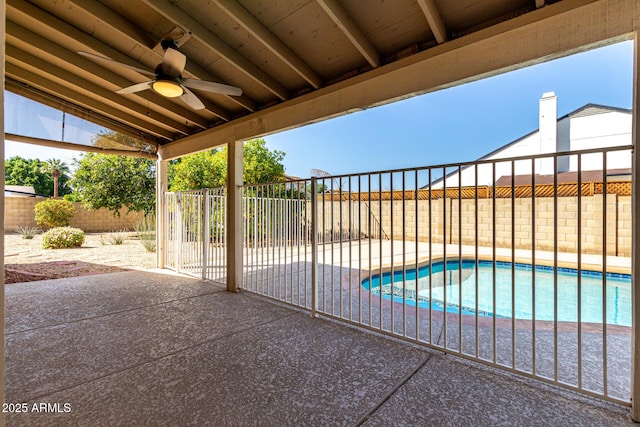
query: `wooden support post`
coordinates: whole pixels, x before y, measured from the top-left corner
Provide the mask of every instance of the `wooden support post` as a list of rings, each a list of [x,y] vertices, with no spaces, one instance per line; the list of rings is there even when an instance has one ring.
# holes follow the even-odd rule
[[[632,158],[632,283],[632,383],[631,391],[632,405],[632,419],[636,422],[640,422],[640,344],[638,334],[640,334],[640,216],[640,158],[638,137],[640,137],[640,120],[638,116],[640,105],[640,34],[636,31],[634,43],[633,101],[633,111],[632,142],[634,147]]]
[[[242,194],[243,174],[243,141],[236,141],[228,145],[228,153],[227,164],[228,168],[227,189],[226,229],[227,279],[227,290],[230,292],[239,292],[242,286],[243,271],[242,220]]]
[[[0,329],[2,332],[2,339],[0,343],[0,402],[5,402],[5,341],[4,337],[5,325],[5,293],[3,284],[0,294],[0,314],[1,318],[0,325]],[[0,0],[0,59],[0,72],[4,88],[5,72],[5,64],[4,60],[5,56],[6,10],[6,4],[5,0]],[[2,235],[4,235],[4,206],[5,202],[4,193],[4,179],[2,179],[0,185],[0,189],[2,193],[0,205],[0,220]],[[1,283],[4,283],[4,254],[5,250],[4,237],[0,243],[0,277]],[[4,92],[0,90],[0,132],[4,136]],[[4,139],[0,146],[0,176],[5,177],[4,148]],[[5,425],[5,421],[4,412],[0,416],[0,425]]]
[[[167,219],[165,217],[166,206],[165,205],[165,194],[167,190],[168,180],[167,176],[168,162],[161,159],[158,159],[156,163],[156,264],[157,268],[163,269],[165,266],[165,252],[166,232],[167,228],[165,223]]]

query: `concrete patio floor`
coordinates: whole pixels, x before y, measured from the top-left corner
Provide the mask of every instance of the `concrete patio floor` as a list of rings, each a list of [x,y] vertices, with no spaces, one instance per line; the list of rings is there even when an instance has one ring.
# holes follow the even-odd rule
[[[8,425],[372,425],[632,425],[628,408],[602,402],[452,357],[321,319],[312,319],[307,313],[280,306],[246,293],[231,294],[215,283],[161,273],[134,271],[94,276],[6,285],[6,403],[27,403],[28,413],[6,415]],[[32,412],[35,406],[59,412]],[[41,406],[44,401],[60,405]]]

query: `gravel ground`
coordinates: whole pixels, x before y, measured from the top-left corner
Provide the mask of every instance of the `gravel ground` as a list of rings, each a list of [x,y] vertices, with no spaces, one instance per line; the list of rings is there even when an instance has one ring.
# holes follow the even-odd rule
[[[41,249],[41,234],[36,235],[32,240],[23,239],[19,234],[5,234],[5,283],[15,283],[29,281],[107,273],[133,269],[143,269],[154,268],[156,264],[155,253],[148,253],[134,233],[124,233],[126,239],[121,245],[111,244],[113,238],[122,233],[93,233],[85,235],[85,241],[81,248],[67,249]]]

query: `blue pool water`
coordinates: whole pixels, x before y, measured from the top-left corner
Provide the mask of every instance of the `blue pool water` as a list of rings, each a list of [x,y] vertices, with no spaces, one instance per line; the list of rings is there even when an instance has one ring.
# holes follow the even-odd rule
[[[389,300],[393,297],[394,301],[420,307],[443,311],[446,296],[447,311],[457,313],[461,310],[463,314],[476,314],[476,302],[479,315],[511,318],[514,314],[517,319],[532,319],[533,314],[532,293],[532,265],[515,263],[515,283],[512,287],[512,263],[497,262],[495,271],[496,294],[495,307],[493,301],[493,286],[494,280],[493,261],[480,261],[476,272],[475,260],[462,260],[462,271],[458,261],[448,260],[445,267],[443,262],[434,263],[432,276],[428,265],[419,268],[416,281],[416,269],[407,270],[403,286],[403,272],[397,271],[383,273],[381,287],[379,274],[366,279],[362,283],[364,289]],[[606,273],[606,315],[608,324],[631,326],[631,275]],[[557,283],[557,321],[574,322],[578,320],[578,278],[576,269],[558,268]],[[602,273],[583,270],[581,284],[582,322],[603,323],[603,284]],[[535,319],[540,320],[554,320],[554,267],[535,266]],[[512,307],[512,288],[515,293],[515,307]],[[476,298],[476,273],[478,277],[478,290]],[[462,304],[460,307],[460,293],[462,293]],[[429,281],[433,284],[429,292]]]

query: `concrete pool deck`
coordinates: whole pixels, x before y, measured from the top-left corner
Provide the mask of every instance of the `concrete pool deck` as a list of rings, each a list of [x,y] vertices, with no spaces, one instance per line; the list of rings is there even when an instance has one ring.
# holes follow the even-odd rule
[[[105,275],[6,285],[6,403],[25,402],[31,412],[34,403],[58,403],[58,412],[6,415],[8,425],[352,425],[631,425],[629,409],[582,396],[440,353],[321,319],[313,319],[306,313],[274,304],[246,293],[232,294],[216,283],[152,272],[132,271]]]
[[[475,316],[448,314],[446,329],[442,311],[424,309],[396,302],[368,293],[361,285],[361,280],[388,270],[392,262],[396,271],[401,270],[403,263],[408,270],[428,262],[429,247],[427,243],[405,242],[383,240],[327,244],[318,248],[318,310],[330,316],[412,341],[419,335],[420,341],[448,353],[462,353],[466,356],[485,360],[489,363],[511,367],[526,374],[549,378],[592,391],[597,395],[605,395],[627,403],[630,395],[631,357],[631,328],[627,326],[607,325],[607,339],[603,340],[603,328],[601,323],[555,322],[537,320],[534,325],[531,320],[518,319],[513,323],[507,318],[479,317],[477,332],[475,326]],[[248,290],[309,309],[311,308],[311,256],[302,249],[299,255],[292,249],[272,247],[246,254],[246,264],[244,287]],[[461,251],[463,259],[475,259],[475,247],[446,245],[447,258],[457,259]],[[630,265],[630,258],[606,257],[607,271],[625,273]],[[582,269],[602,270],[602,256],[582,255]],[[577,255],[559,253],[558,267],[576,268]],[[535,251],[536,265],[554,265],[553,252]],[[430,251],[435,262],[442,260],[445,247],[433,244]],[[531,251],[516,250],[516,262],[530,263]],[[510,249],[496,249],[496,259],[510,262],[512,253]],[[493,260],[492,248],[478,247],[478,259]],[[582,347],[582,358],[578,360],[578,346]],[[606,367],[603,359],[606,344]]]

